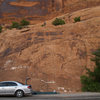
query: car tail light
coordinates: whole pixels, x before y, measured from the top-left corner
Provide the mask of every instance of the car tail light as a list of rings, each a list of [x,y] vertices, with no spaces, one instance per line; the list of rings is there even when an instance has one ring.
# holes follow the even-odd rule
[[[27,88],[30,89],[32,88],[30,84]]]

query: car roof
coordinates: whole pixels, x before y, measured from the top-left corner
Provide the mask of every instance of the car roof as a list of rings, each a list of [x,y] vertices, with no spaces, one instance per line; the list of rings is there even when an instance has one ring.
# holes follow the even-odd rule
[[[0,83],[3,82],[10,82],[19,83],[16,81],[1,81]]]
[[[13,82],[19,85],[24,85],[22,83],[15,81],[1,81],[0,83],[7,82]]]

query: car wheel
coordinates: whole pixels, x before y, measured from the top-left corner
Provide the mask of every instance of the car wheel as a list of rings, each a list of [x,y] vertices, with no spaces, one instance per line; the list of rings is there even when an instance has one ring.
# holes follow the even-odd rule
[[[19,97],[20,98],[24,96],[24,92],[22,90],[18,90],[17,92],[16,90],[16,97]]]

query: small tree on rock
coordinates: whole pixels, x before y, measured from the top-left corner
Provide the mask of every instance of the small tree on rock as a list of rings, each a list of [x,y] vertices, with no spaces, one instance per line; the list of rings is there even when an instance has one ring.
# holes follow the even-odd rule
[[[82,89],[83,91],[96,92],[100,92],[100,49],[99,49],[94,52],[93,53],[94,57],[95,58],[91,59],[95,64],[94,70],[92,72],[90,69],[86,68],[87,72],[87,75],[85,75],[81,76]]]

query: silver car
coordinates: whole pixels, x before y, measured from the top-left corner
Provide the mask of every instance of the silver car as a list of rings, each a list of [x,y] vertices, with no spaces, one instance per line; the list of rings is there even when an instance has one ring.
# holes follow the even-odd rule
[[[23,97],[23,96],[28,94],[32,94],[32,90],[31,85],[25,85],[21,83],[14,81],[2,81],[4,82],[0,82],[0,95],[15,95],[17,97]]]

